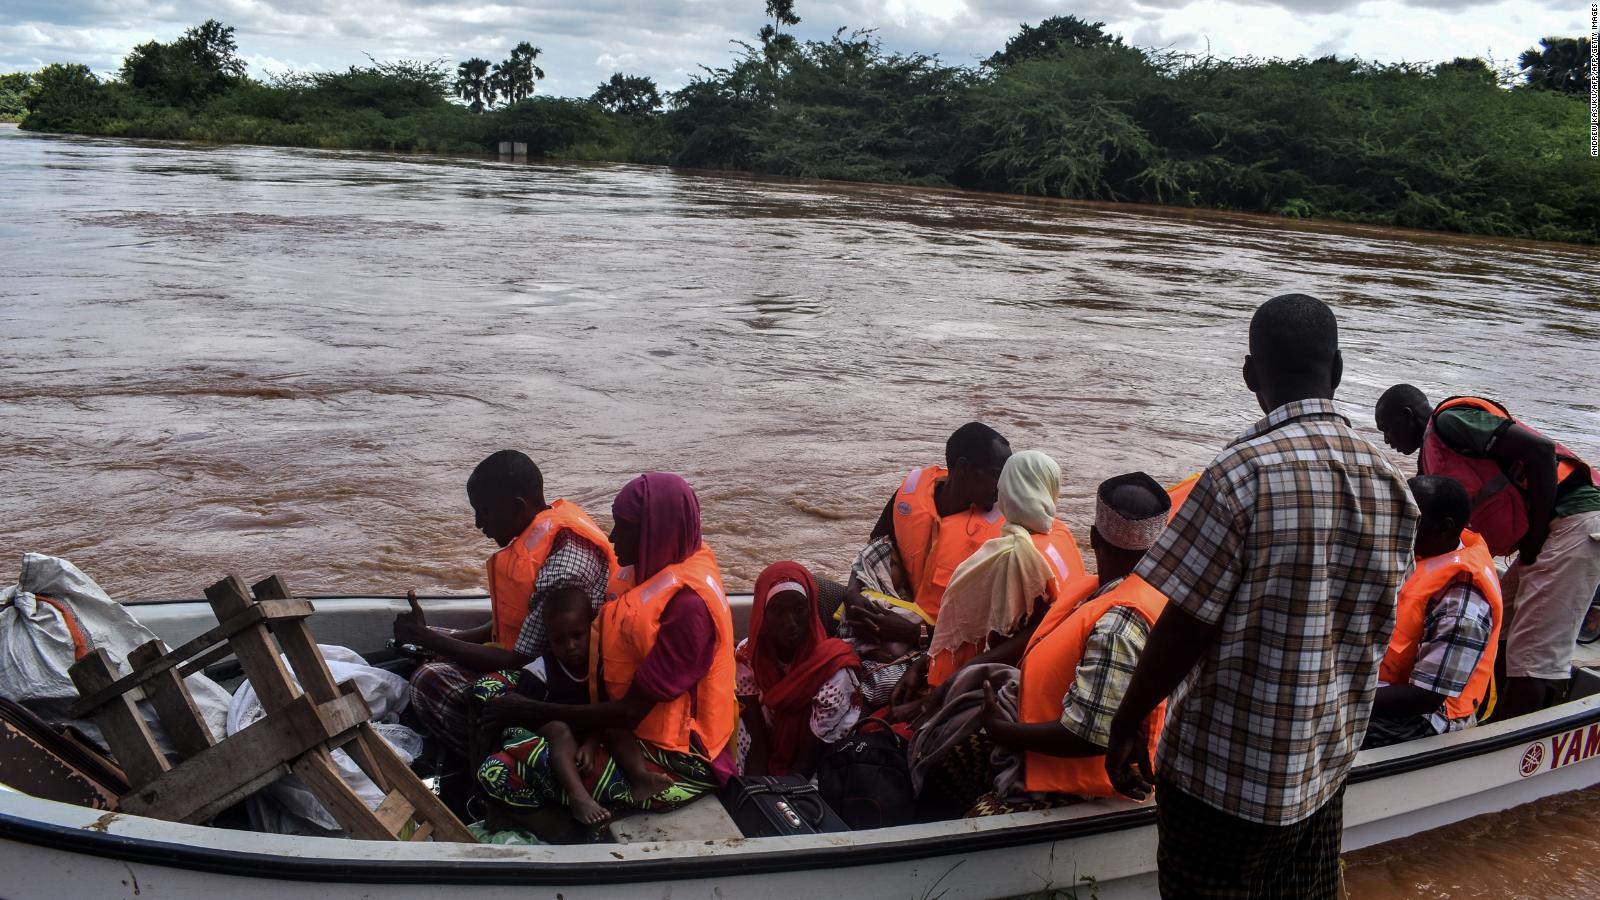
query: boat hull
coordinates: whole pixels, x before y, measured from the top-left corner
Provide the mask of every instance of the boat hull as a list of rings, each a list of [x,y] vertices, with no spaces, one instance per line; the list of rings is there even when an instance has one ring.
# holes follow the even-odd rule
[[[1156,895],[1154,809],[1117,799],[1059,809],[851,833],[780,838],[568,847],[383,843],[238,832],[99,812],[6,792],[0,796],[0,883],[10,898],[278,898],[289,888],[327,900],[349,897],[436,898],[444,890],[459,898],[654,898],[667,897],[768,898],[831,895],[891,898],[994,898],[1051,891],[1105,899]],[[1578,674],[1581,698],[1532,716],[1360,754],[1346,794],[1344,849],[1352,850],[1600,783],[1600,677],[1588,668]],[[327,640],[371,622],[394,599],[364,598],[347,602],[317,601]],[[184,629],[202,624],[173,608],[166,617],[141,608],[140,617],[170,641],[184,639]]]

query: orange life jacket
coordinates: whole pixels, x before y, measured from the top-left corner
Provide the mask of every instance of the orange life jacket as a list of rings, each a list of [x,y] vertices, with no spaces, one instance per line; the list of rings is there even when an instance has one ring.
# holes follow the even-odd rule
[[[1166,490],[1171,501],[1171,506],[1167,518],[1169,524],[1173,521],[1184,503],[1192,492],[1201,475],[1197,473],[1189,476],[1175,484],[1168,486]]]
[[[999,535],[1004,520],[997,505],[987,512],[971,508],[940,518],[935,502],[935,488],[948,474],[944,467],[931,466],[909,472],[895,496],[893,528],[895,543],[917,604],[935,620],[945,590],[955,569],[987,541]]]
[[[1093,628],[1104,614],[1118,606],[1130,608],[1152,626],[1166,605],[1166,598],[1142,579],[1130,574],[1120,584],[1103,594],[1076,605],[1065,615],[1054,615],[1067,604],[1057,604],[1037,630],[1022,660],[1019,690],[1019,720],[1024,723],[1060,722],[1063,702],[1075,676]],[[1029,791],[1071,794],[1080,797],[1108,797],[1116,794],[1105,771],[1103,754],[1083,757],[1059,757],[1029,752],[1024,754],[1024,784]],[[1149,735],[1149,751],[1153,760],[1162,726],[1166,702],[1160,704],[1146,722]]]
[[[1047,598],[1051,606],[1055,606],[1064,585],[1087,574],[1087,569],[1082,554],[1070,530],[1064,523],[1056,519],[1049,534],[1031,534],[1034,545],[1049,563],[1053,576],[1047,587]]]
[[[520,536],[491,556],[486,565],[492,612],[492,643],[507,649],[513,648],[529,611],[529,604],[539,572],[550,552],[556,537],[563,531],[570,531],[592,544],[606,555],[611,581],[616,579],[618,568],[613,548],[607,536],[578,506],[560,498],[545,510],[538,514]]]
[[[1445,716],[1450,719],[1459,719],[1477,712],[1487,694],[1495,663],[1503,609],[1501,589],[1493,558],[1483,538],[1471,531],[1463,531],[1461,549],[1420,561],[1399,593],[1395,626],[1380,668],[1379,679],[1388,684],[1408,684],[1424,632],[1425,619],[1430,600],[1463,574],[1470,574],[1476,587],[1487,600],[1491,608],[1493,625],[1486,648],[1463,691],[1445,702]]]
[[[1436,432],[1435,423],[1438,415],[1449,409],[1465,407],[1485,411],[1537,433],[1526,424],[1517,420],[1499,403],[1479,397],[1462,396],[1450,398],[1438,405],[1429,419],[1421,448],[1420,469],[1423,474],[1447,476],[1461,483],[1472,498],[1471,528],[1483,537],[1490,551],[1497,556],[1507,555],[1516,549],[1529,527],[1526,499],[1527,479],[1518,466],[1509,469],[1493,458],[1464,455],[1448,446]],[[1557,485],[1596,483],[1593,470],[1570,450],[1556,443]]]
[[[709,759],[716,759],[732,737],[739,709],[735,693],[734,633],[731,612],[714,553],[704,544],[684,562],[667,567],[650,579],[603,606],[595,628],[597,651],[591,653],[591,686],[604,680],[607,700],[619,700],[626,695],[637,670],[656,643],[660,628],[660,619],[666,604],[684,588],[689,588],[702,598],[714,624],[717,643],[710,669],[696,686],[674,700],[658,703],[633,731],[638,738],[668,751],[690,752],[695,738]]]
[[[1053,609],[1065,596],[1070,598],[1069,605],[1083,599],[1098,581],[1088,574],[1080,552],[1070,531],[1064,523],[1056,519],[1049,534],[1030,534],[1036,548],[1046,560],[1052,575],[1045,588],[1047,605]],[[941,684],[980,652],[980,648],[969,643],[952,650],[944,650],[932,655],[927,675],[928,684],[935,686]],[[1082,590],[1087,578],[1088,590]]]

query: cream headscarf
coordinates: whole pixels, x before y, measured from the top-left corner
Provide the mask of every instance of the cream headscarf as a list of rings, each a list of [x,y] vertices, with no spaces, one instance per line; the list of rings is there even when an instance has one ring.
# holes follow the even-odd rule
[[[1006,520],[999,537],[989,540],[955,570],[945,592],[930,652],[953,651],[968,643],[982,649],[990,633],[1009,635],[1028,617],[1034,599],[1044,594],[1053,570],[1031,540],[1031,534],[1049,534],[1054,524],[1061,469],[1049,455],[1038,451],[1027,451],[1010,456],[999,478],[999,507]]]

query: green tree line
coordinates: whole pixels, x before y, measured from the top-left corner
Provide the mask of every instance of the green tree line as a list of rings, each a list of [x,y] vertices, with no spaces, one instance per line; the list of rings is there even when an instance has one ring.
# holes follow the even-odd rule
[[[540,48],[523,41],[503,60],[375,62],[342,72],[288,74],[261,81],[246,76],[231,29],[210,20],[171,42],[134,47],[115,77],[101,78],[82,65],[55,64],[30,74],[0,77],[0,116],[15,108],[27,129],[191,140],[430,152],[487,152],[501,141],[524,141],[535,155],[753,171],[798,177],[948,186],[1057,197],[1193,206],[1474,233],[1585,242],[1600,240],[1600,164],[1588,155],[1589,40],[1548,37],[1522,55],[1518,71],[1464,58],[1436,65],[1368,63],[1353,59],[1219,59],[1129,46],[1099,24],[1064,15],[1024,27],[980,66],[951,66],[928,54],[887,52],[871,31],[838,31],[825,40],[799,41],[788,30],[800,21],[792,0],[766,0],[767,22],[724,68],[708,68],[680,90],[664,95],[649,77],[616,73],[587,99],[537,96]]]

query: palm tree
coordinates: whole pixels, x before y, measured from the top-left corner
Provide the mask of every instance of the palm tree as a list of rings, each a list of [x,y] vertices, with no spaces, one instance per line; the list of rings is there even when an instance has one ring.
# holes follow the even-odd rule
[[[535,62],[543,51],[525,41],[518,44],[512,51],[508,59],[495,68],[499,78],[502,92],[509,102],[516,103],[534,94],[537,80],[542,80],[546,74]]]
[[[1521,54],[1519,61],[1527,82],[1531,87],[1585,96],[1590,93],[1590,81],[1593,76],[1590,66],[1590,38],[1547,37],[1540,40],[1541,49],[1529,49]]]
[[[486,60],[474,57],[461,63],[458,67],[454,90],[456,96],[468,102],[469,108],[473,113],[481,113],[486,105],[492,105],[495,98],[495,91],[488,77],[490,63]]]

